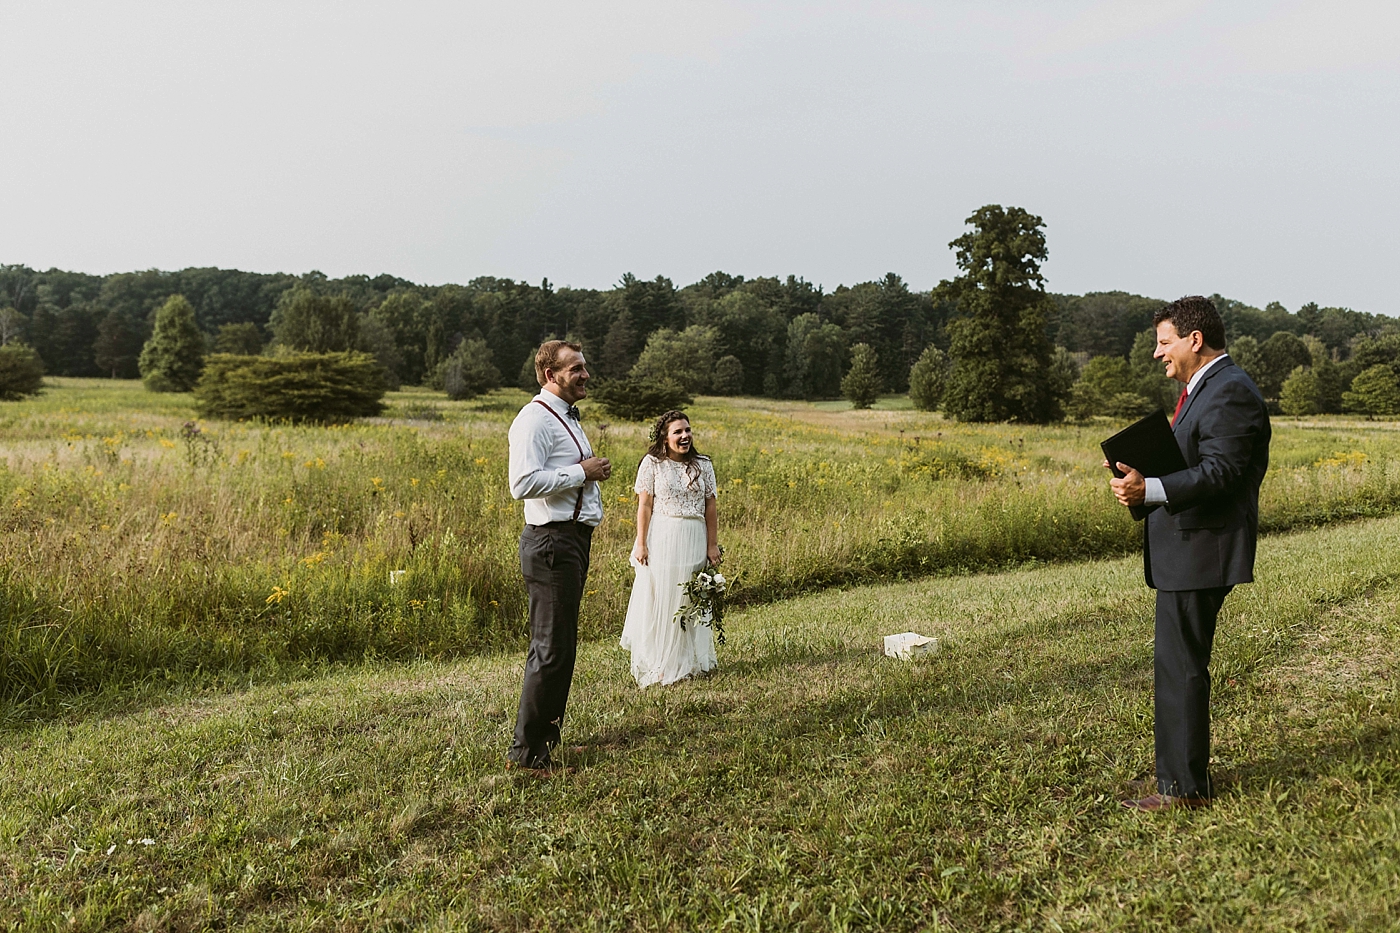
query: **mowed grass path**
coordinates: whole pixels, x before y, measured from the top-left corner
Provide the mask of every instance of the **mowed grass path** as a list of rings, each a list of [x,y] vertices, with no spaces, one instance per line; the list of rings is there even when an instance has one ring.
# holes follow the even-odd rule
[[[1216,766],[1224,796],[1211,811],[1146,817],[1121,811],[1117,798],[1143,790],[1151,772],[1151,603],[1136,558],[828,592],[734,614],[720,672],[704,680],[639,692],[629,681],[625,655],[606,641],[583,647],[566,728],[567,741],[591,743],[587,752],[565,756],[575,770],[544,781],[503,771],[522,661],[516,652],[452,662],[373,667],[239,693],[194,693],[125,712],[35,723],[0,737],[0,925],[22,930],[773,929],[987,930],[1394,929],[1400,922],[1400,680],[1400,517],[1265,539],[1258,584],[1238,589],[1225,604],[1216,651]],[[878,657],[879,635],[911,629],[941,637],[943,651],[907,664]]]

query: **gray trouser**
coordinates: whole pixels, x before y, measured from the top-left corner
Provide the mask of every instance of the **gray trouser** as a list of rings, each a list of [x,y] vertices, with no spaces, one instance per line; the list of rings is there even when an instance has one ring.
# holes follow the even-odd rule
[[[592,526],[567,521],[544,525],[527,525],[520,538],[519,555],[529,599],[530,640],[513,742],[507,758],[530,768],[548,764],[551,750],[559,741],[576,658],[579,609],[589,566]]]

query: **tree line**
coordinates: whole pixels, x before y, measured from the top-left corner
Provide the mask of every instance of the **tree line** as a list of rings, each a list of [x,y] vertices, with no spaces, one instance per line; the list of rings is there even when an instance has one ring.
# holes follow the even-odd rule
[[[954,241],[960,275],[927,291],[915,291],[897,274],[828,291],[797,276],[748,279],[718,271],[681,288],[664,276],[644,280],[627,273],[610,289],[580,289],[483,276],[460,284],[422,285],[390,275],[331,278],[316,272],[298,276],[206,268],[97,275],[0,265],[0,344],[28,343],[50,374],[131,378],[143,375],[142,352],[152,340],[158,311],[177,295],[188,305],[186,346],[197,332],[202,351],[254,355],[279,347],[306,352],[358,351],[374,356],[388,385],[431,385],[464,395],[502,382],[532,387],[532,354],[541,341],[558,335],[580,341],[600,379],[666,379],[691,392],[811,399],[842,395],[910,392],[923,407],[938,407],[963,420],[1049,421],[1065,416],[1131,412],[1169,403],[1172,393],[1151,358],[1151,317],[1165,300],[1116,291],[1069,295],[1048,292],[1039,268],[1048,255],[1042,220],[1020,208],[988,205],[967,218],[971,231]],[[1400,329],[1395,318],[1309,303],[1292,312],[1275,302],[1260,309],[1216,294],[1233,354],[1273,400],[1314,411],[1341,410],[1352,379],[1376,364],[1400,369],[1400,353],[1386,349]],[[1284,385],[1294,376],[1306,377],[1285,394]]]

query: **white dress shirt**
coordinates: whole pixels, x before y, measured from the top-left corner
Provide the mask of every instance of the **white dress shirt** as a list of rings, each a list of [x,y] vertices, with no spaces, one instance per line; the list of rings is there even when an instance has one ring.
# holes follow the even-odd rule
[[[1145,495],[1144,504],[1150,505],[1159,504],[1167,504],[1168,500],[1160,479],[1156,477],[1145,477]],[[1186,390],[1188,398],[1208,370],[1219,362],[1228,358],[1228,353],[1223,353],[1208,362],[1195,372],[1187,383]]]
[[[593,450],[580,424],[567,415],[569,404],[551,392],[543,390],[523,407],[509,429],[509,481],[512,498],[523,501],[526,524],[537,525],[572,520],[580,487],[584,487],[582,505],[577,519],[581,523],[596,527],[602,520],[601,494],[597,482],[586,482],[581,460],[593,456]],[[548,412],[539,403],[549,406]]]

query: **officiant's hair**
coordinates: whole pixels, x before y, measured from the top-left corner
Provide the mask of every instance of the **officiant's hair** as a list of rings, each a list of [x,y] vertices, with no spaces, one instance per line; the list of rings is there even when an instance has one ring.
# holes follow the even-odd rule
[[[560,351],[566,348],[581,353],[583,348],[578,343],[557,339],[544,342],[539,348],[535,356],[534,364],[538,384],[542,387],[547,384],[546,370],[558,368]]]
[[[1185,337],[1196,331],[1200,331],[1206,346],[1214,350],[1224,350],[1226,346],[1225,326],[1215,304],[1208,298],[1201,296],[1186,296],[1169,303],[1155,313],[1153,319],[1154,328],[1163,321],[1170,320],[1179,336]]]
[[[670,424],[679,420],[690,421],[686,412],[678,410],[669,410],[661,415],[652,425],[650,436],[650,443],[646,455],[652,456],[659,460],[667,459],[668,453],[666,440]],[[682,456],[681,461],[686,466],[688,474],[693,477],[699,476],[700,471],[696,463],[700,460],[709,460],[709,457],[699,453],[692,440],[691,448]]]

